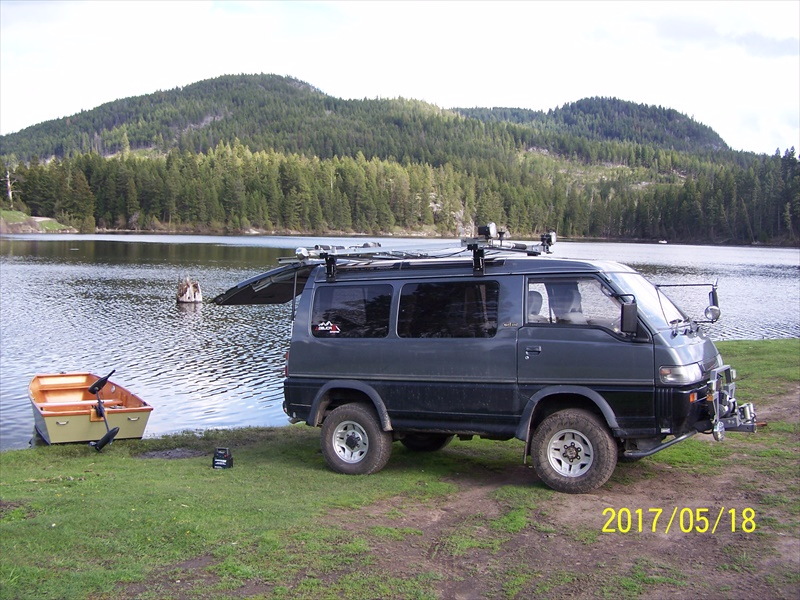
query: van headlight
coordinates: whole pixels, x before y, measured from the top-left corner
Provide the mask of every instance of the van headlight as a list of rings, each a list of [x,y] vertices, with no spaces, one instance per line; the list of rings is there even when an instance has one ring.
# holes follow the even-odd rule
[[[659,372],[660,379],[663,384],[674,385],[684,385],[699,382],[702,378],[702,373],[699,364],[694,363],[689,365],[679,366],[664,366],[660,367]]]

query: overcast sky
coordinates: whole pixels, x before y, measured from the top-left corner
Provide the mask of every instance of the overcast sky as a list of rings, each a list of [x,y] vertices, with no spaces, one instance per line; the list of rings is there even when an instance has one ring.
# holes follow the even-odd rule
[[[270,2],[28,1],[0,0],[0,134],[10,133],[41,122],[70,115],[116,99],[169,89],[225,74],[272,73],[298,78],[338,98],[414,98],[445,107],[505,106],[547,110],[585,97],[602,96],[676,109],[713,128],[734,149],[770,154],[793,146],[800,151],[800,1],[752,2],[457,2]]]

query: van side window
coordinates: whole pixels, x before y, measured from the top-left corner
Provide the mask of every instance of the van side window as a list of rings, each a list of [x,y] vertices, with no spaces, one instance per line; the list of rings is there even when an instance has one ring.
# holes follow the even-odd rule
[[[497,321],[499,286],[495,280],[476,282],[421,283],[403,285],[399,303],[398,334],[400,338],[485,338],[494,337],[497,331]]]
[[[321,286],[315,293],[313,304],[311,329],[314,337],[329,338],[379,338],[388,336],[392,289],[390,285],[337,285]]]
[[[577,278],[572,280],[537,281],[532,279],[528,280],[528,290],[526,304],[526,323],[547,323],[581,325],[599,325],[619,332],[620,302],[611,295],[611,291],[595,278]]]

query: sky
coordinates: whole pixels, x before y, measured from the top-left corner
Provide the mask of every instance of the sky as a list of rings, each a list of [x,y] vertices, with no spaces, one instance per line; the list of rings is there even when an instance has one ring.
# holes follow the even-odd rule
[[[498,106],[548,110],[588,97],[610,97],[677,110],[714,129],[732,149],[770,154],[800,145],[800,0],[623,2],[386,1],[177,1],[0,1],[0,134],[12,133],[44,121],[68,116],[114,100],[170,89],[226,74],[271,73],[297,78],[336,98],[351,99],[400,97],[427,101],[442,108]]]

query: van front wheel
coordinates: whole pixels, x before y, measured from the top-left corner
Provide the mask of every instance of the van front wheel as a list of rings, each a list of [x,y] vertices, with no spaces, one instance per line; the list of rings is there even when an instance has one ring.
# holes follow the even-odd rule
[[[346,404],[334,409],[323,422],[321,433],[321,445],[323,456],[331,469],[342,474],[369,474],[379,471],[388,461],[391,453],[392,439],[391,433],[382,431],[373,408],[364,404]]]
[[[568,493],[586,493],[603,485],[611,476],[615,468],[617,460],[617,447],[608,429],[598,417],[587,411],[579,409],[566,409],[552,414],[545,418],[535,431],[531,445],[533,465],[538,475],[545,484],[558,491]]]

